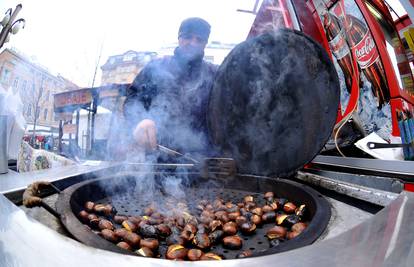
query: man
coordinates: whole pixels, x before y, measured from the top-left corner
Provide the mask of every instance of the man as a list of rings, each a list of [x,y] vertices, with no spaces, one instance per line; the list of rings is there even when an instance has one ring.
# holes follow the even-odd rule
[[[128,91],[124,107],[124,116],[128,124],[128,128],[137,147],[145,151],[155,150],[158,143],[176,150],[205,153],[209,146],[207,135],[206,118],[208,97],[213,84],[214,77],[217,67],[203,60],[205,47],[208,41],[210,30],[210,24],[201,18],[188,18],[181,23],[178,34],[178,46],[175,50],[173,56],[167,56],[148,63],[135,79]]]

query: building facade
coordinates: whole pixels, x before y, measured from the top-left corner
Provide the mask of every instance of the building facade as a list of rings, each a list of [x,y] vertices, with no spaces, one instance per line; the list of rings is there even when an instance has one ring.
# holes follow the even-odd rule
[[[148,62],[157,57],[157,53],[145,51],[146,52],[138,52],[130,50],[123,54],[119,55],[110,56],[106,62],[101,68],[102,72],[102,76],[101,85],[115,84],[119,84],[132,83],[135,77]]]
[[[36,127],[45,129],[58,127],[58,121],[55,120],[53,106],[53,94],[79,88],[77,85],[59,75],[56,76],[50,73],[46,68],[34,63],[29,59],[12,49],[4,49],[0,54],[0,85],[7,91],[11,90],[15,94],[19,94],[23,104],[23,115],[30,129],[36,121]]]

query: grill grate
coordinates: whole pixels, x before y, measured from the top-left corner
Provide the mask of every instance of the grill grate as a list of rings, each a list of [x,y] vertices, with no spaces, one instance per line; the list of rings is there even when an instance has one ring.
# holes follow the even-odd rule
[[[187,199],[186,203],[192,215],[199,214],[195,207],[199,200],[206,199],[212,203],[217,197],[222,198],[225,202],[230,201],[234,203],[243,202],[243,198],[247,195],[251,195],[255,198],[255,202],[261,206],[265,205],[265,201],[262,194],[254,193],[248,191],[219,189],[210,189],[206,190],[203,188],[194,187],[192,188],[184,189]],[[270,244],[266,236],[266,232],[276,224],[272,223],[268,223],[257,227],[254,235],[244,235],[238,230],[238,234],[243,240],[243,247],[239,250],[230,250],[225,248],[220,244],[212,246],[210,251],[220,255],[227,259],[233,259],[240,253],[245,250],[251,250],[252,253],[264,252],[270,248]],[[151,205],[152,201],[141,200],[140,192],[130,192],[123,195],[117,195],[112,197],[108,197],[95,202],[105,204],[111,203],[116,208],[119,214],[131,216],[138,215],[143,215],[145,208]],[[163,258],[168,247],[165,241],[161,241],[159,251]],[[118,227],[122,226],[113,222]]]

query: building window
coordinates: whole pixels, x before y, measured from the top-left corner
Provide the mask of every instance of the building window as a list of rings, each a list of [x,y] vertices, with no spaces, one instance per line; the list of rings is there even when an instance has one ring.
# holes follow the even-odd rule
[[[4,69],[2,74],[1,77],[1,81],[4,83],[8,83],[10,78],[10,71],[8,69]]]
[[[13,88],[16,89],[17,89],[19,83],[19,79],[17,76],[14,80],[13,84]]]
[[[44,111],[44,120],[47,120],[48,111],[46,108]]]
[[[133,60],[133,59],[135,56],[135,54],[131,53],[129,54],[124,55],[123,60],[124,61],[129,61]]]
[[[22,92],[24,93],[26,89],[27,83],[27,81],[25,80],[22,82],[21,91]]]
[[[27,116],[31,116],[31,107],[30,104],[27,108]]]

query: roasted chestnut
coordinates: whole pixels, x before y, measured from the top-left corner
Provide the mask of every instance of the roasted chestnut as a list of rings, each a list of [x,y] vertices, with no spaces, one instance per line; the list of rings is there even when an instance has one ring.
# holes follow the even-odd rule
[[[167,250],[166,257],[167,259],[178,260],[183,260],[187,255],[188,251],[184,246],[177,244],[172,244],[174,245],[170,245]]]
[[[305,205],[301,205],[295,210],[295,214],[299,216],[301,218],[303,218],[305,215],[306,211],[306,207]]]
[[[237,206],[240,208],[243,208],[244,207],[244,203],[239,202],[238,204],[237,202]]]
[[[265,213],[262,216],[262,221],[266,223],[270,222],[274,222],[276,218],[276,213],[273,211]]]
[[[300,222],[300,220],[299,216],[295,215],[288,215],[283,221],[281,224],[281,225],[286,227],[290,227],[295,224],[299,222]]]
[[[122,222],[122,226],[128,231],[132,232],[136,232],[138,228],[137,225],[128,220],[126,220]]]
[[[209,235],[209,238],[212,244],[216,244],[219,243],[224,236],[224,232],[221,230],[217,230],[213,232],[212,231]]]
[[[119,239],[124,239],[128,232],[129,233],[129,231],[127,231],[127,230],[123,228],[118,228],[120,229],[116,229],[115,228],[114,233]]]
[[[289,240],[294,238],[300,234],[299,232],[291,231],[287,233],[287,239]]]
[[[151,225],[144,224],[139,228],[139,232],[143,237],[148,238],[157,238],[158,236],[158,232],[155,226]]]
[[[237,220],[235,219],[241,215],[242,214],[238,211],[234,212],[228,213],[228,218],[231,220]]]
[[[210,224],[212,220],[213,221],[214,219],[214,215],[213,217],[201,216],[200,215],[199,221],[204,224]]]
[[[129,244],[134,247],[138,247],[140,244],[141,238],[138,234],[130,232],[127,232],[123,238],[123,240]]]
[[[153,213],[155,212],[155,208],[151,206],[144,209],[144,214],[148,216],[149,216]]]
[[[200,260],[222,260],[222,258],[218,255],[214,253],[210,252],[208,253],[207,253],[201,256]]]
[[[262,208],[258,207],[255,208],[250,211],[254,214],[261,216],[263,215],[263,211]]]
[[[87,201],[84,206],[85,210],[90,213],[91,212],[95,211],[94,210],[95,203],[91,201]]]
[[[287,213],[289,214],[294,213],[296,209],[296,205],[295,204],[291,202],[288,202],[283,206],[283,210]]]
[[[107,216],[112,216],[117,213],[117,211],[112,205],[108,204],[103,207],[105,207],[103,211],[104,215]]]
[[[171,230],[169,226],[165,224],[160,224],[156,226],[157,231],[160,237],[164,238],[168,237],[171,233]]]
[[[244,197],[244,201],[245,203],[249,202],[253,202],[254,201],[254,197],[250,195]]]
[[[98,228],[102,230],[105,229],[113,230],[114,228],[113,223],[106,219],[100,219],[98,224]]]
[[[240,227],[241,230],[243,234],[248,235],[250,235],[254,233],[256,229],[256,225],[255,224],[250,222],[245,222],[247,223],[243,223]]]
[[[273,203],[269,203],[269,205],[274,211],[278,210],[279,207],[277,203],[275,202],[271,202]]]
[[[250,211],[256,207],[256,203],[254,202],[246,202],[244,208],[249,211]]]
[[[88,217],[89,215],[89,213],[84,210],[81,210],[78,215],[80,219],[83,223],[89,223],[89,221],[90,221]]]
[[[267,231],[266,235],[270,240],[275,239],[284,239],[286,237],[287,231],[284,227],[279,226],[275,226],[273,227]]]
[[[140,250],[135,251],[139,256],[146,257],[153,257],[154,255],[153,251],[150,249],[146,247],[143,247],[139,249]]]
[[[288,201],[287,199],[283,198],[277,198],[276,200],[275,198],[275,202],[279,207],[283,207]]]
[[[88,220],[90,221],[94,219],[99,219],[98,216],[92,213],[93,214],[89,214],[88,216]]]
[[[252,256],[253,254],[251,250],[246,250],[242,252],[237,255],[236,258],[244,258]]]
[[[157,239],[151,238],[140,239],[140,247],[147,247],[154,251],[158,249],[159,245],[159,241]]]
[[[200,200],[198,203],[203,206],[205,206],[209,203],[208,200],[207,200],[203,199],[205,200]]]
[[[200,259],[203,254],[203,252],[201,250],[197,249],[190,249],[187,254],[187,258],[192,261],[196,261],[200,260]]]
[[[197,227],[197,233],[206,233],[206,235],[209,231],[209,227],[207,225],[203,224],[198,224]]]
[[[307,226],[307,224],[302,222],[299,222],[297,223],[293,225],[292,224],[291,231],[292,231],[300,233],[304,231],[302,230],[305,230]]]
[[[240,225],[248,221],[248,220],[247,218],[243,216],[240,216],[236,218],[235,221],[237,224],[238,225]]]
[[[255,225],[260,225],[262,221],[262,217],[258,215],[254,214],[250,219],[252,223],[257,224]]]
[[[128,217],[124,215],[115,215],[114,218],[113,217],[115,223],[122,224],[122,222],[128,220]]]
[[[282,225],[284,221],[288,216],[288,215],[283,213],[279,213],[278,215],[277,213],[276,220],[277,225]]]
[[[118,243],[117,246],[124,249],[129,250],[133,249],[132,248],[127,242],[122,241]]]
[[[225,248],[232,249],[236,250],[241,248],[243,243],[241,238],[239,236],[235,235],[233,236],[228,236],[223,239],[223,245]]]
[[[227,211],[228,213],[237,212],[238,212],[240,208],[236,205],[231,206],[233,207],[227,208],[226,212]]]
[[[114,233],[112,230],[107,229],[103,229],[101,232],[103,238],[109,241],[114,243],[118,242],[118,238]]]
[[[189,241],[193,239],[196,232],[197,232],[197,228],[194,225],[190,224],[186,224],[180,236],[186,240]]]
[[[94,211],[95,213],[103,215],[106,209],[105,205],[103,204],[95,204],[93,210],[94,208]]]
[[[142,217],[138,216],[130,216],[129,215],[128,220],[138,226],[139,226],[140,222],[143,220]]]
[[[223,225],[223,223],[219,220],[214,220],[210,222],[209,227],[212,232],[216,230],[217,229],[221,229]]]
[[[193,240],[193,244],[199,248],[201,249],[205,249],[210,247],[211,246],[210,242],[211,243],[208,235],[204,233],[197,233],[194,238]]]
[[[101,220],[101,219],[97,217],[95,218],[90,219],[89,223],[91,227],[95,229],[99,229],[99,224]]]
[[[267,192],[264,194],[264,198],[266,199],[270,198],[274,198],[274,193],[272,192]]]
[[[237,224],[234,222],[231,221],[226,223],[223,226],[223,231],[226,235],[230,235],[231,236],[236,234],[237,232]]]
[[[157,218],[149,217],[147,221],[148,224],[153,225],[157,225],[163,223],[163,219],[159,218]]]

